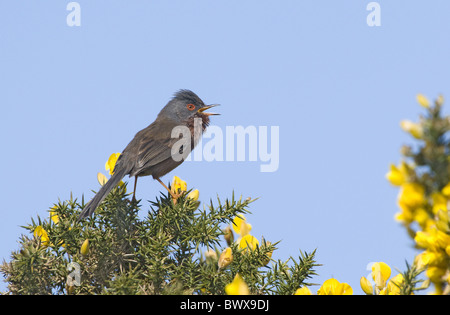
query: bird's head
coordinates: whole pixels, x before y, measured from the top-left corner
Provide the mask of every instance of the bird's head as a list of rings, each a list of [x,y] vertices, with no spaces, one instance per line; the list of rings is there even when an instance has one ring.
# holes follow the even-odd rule
[[[161,111],[159,115],[162,115],[166,118],[172,119],[182,124],[189,124],[196,118],[201,118],[205,127],[209,124],[209,116],[214,115],[218,115],[220,114],[205,112],[205,111],[213,107],[218,106],[218,104],[209,105],[205,105],[203,101],[193,92],[189,90],[179,90],[169,102]]]

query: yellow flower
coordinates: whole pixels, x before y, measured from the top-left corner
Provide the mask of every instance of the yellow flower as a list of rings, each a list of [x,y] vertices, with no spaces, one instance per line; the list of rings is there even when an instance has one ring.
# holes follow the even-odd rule
[[[430,101],[422,94],[418,94],[416,98],[417,102],[423,107],[425,108],[429,108],[430,106]]]
[[[450,218],[450,211],[446,210],[448,211],[446,211],[441,210],[436,213],[437,215],[437,219],[441,221],[448,222],[449,222]]]
[[[53,224],[58,224],[59,222],[59,217],[56,213],[55,211],[56,209],[56,205],[55,208],[54,206],[50,212],[50,216],[51,220],[55,223]]]
[[[296,295],[312,295],[312,294],[309,288],[305,286],[304,287],[297,289],[295,293],[293,294]]]
[[[424,227],[428,225],[428,223],[430,220],[431,219],[427,211],[423,208],[418,208],[414,211],[413,215],[413,219],[422,227]]]
[[[425,251],[419,255],[420,263],[421,266],[438,265],[444,262],[445,262],[445,257],[442,252],[436,252],[425,250],[427,251]]]
[[[379,291],[378,295],[388,295],[388,291],[386,287],[384,288],[383,289]]]
[[[232,226],[235,232],[240,235],[243,236],[247,235],[251,230],[252,228],[251,224],[248,224],[244,215],[242,214],[240,214],[234,218]]]
[[[232,249],[229,247],[225,249],[221,254],[218,261],[218,267],[221,268],[225,268],[231,264],[233,260]]]
[[[390,280],[387,285],[387,289],[388,295],[400,295],[400,287],[403,283],[405,279],[404,278],[402,274],[398,274]]]
[[[97,175],[97,179],[100,185],[103,186],[108,181],[107,177],[103,174],[99,172]]]
[[[330,279],[325,281],[317,293],[319,295],[352,295],[353,293],[351,286],[346,283],[341,283],[337,280],[333,278]]]
[[[436,214],[437,219],[435,223],[437,228],[443,232],[447,232],[446,233],[450,231],[450,217],[449,212],[448,210],[444,211],[442,210],[438,210],[438,211]]]
[[[115,153],[111,154],[108,160],[105,165],[105,169],[110,172],[108,173],[111,175],[115,174],[114,173],[114,169],[117,161],[120,155],[120,153]]]
[[[271,252],[266,253],[266,259],[262,261],[262,265],[264,266],[268,264],[270,261],[272,257],[273,253],[273,251],[269,251]],[[262,242],[263,246],[267,246],[267,247],[271,245],[271,242],[265,241],[263,237]]]
[[[391,269],[386,263],[382,262],[377,262],[372,265],[372,276],[376,286],[379,290],[383,289],[386,285],[387,280],[388,280],[391,274]]]
[[[35,238],[39,238],[42,246],[46,248],[49,244],[49,238],[47,232],[41,227],[43,226],[37,226],[34,231],[34,236]]]
[[[259,247],[259,243],[257,239],[253,236],[249,234],[248,234],[241,238],[241,239],[239,243],[239,248],[241,249],[245,249],[246,252],[247,250],[247,249],[249,246],[251,250],[255,250],[258,245]]]
[[[447,184],[447,185],[443,187],[441,191],[442,193],[445,197],[450,197],[450,183]]]
[[[422,231],[418,231],[416,234],[414,239],[415,241],[418,246],[426,249],[429,248],[431,249],[433,247],[435,239],[430,235],[430,233]]]
[[[431,196],[432,201],[433,205],[432,210],[433,214],[437,214],[439,210],[447,211],[447,199],[442,193],[438,192],[433,192]]]
[[[365,277],[361,277],[360,281],[360,285],[363,291],[368,295],[373,295],[373,287],[369,280]]]
[[[426,271],[426,276],[432,281],[430,282],[438,283],[442,281],[444,276],[446,272],[446,268],[442,268],[437,266],[430,266],[432,267],[428,267]]]
[[[196,190],[191,191],[187,196],[188,199],[192,199],[193,201],[197,201],[199,198],[199,193],[198,189],[194,189]]]
[[[435,228],[437,241],[437,246],[439,246],[439,248],[445,251],[448,246],[450,246],[450,235],[449,235],[446,233],[436,229]]]
[[[409,208],[402,208],[402,212],[395,214],[395,220],[400,222],[408,224],[412,223],[413,219],[413,214]]]
[[[224,238],[226,241],[228,246],[229,246],[233,243],[234,239],[234,236],[230,226],[227,226],[224,230]]]
[[[410,133],[413,137],[417,139],[421,139],[423,135],[423,130],[421,125],[416,123],[414,123],[408,120],[402,120],[400,124],[401,128],[406,132]]]
[[[424,267],[426,267],[427,262],[423,259],[424,257],[423,258],[423,253],[422,253],[418,255],[414,258],[414,263],[415,263],[418,269],[424,269]]]
[[[398,166],[400,167],[397,167],[393,164],[390,165],[390,171],[386,174],[386,178],[392,185],[396,186],[400,186],[406,182],[408,174],[408,170],[407,166],[405,162],[403,162]]]
[[[398,197],[398,205],[402,211],[396,215],[396,220],[409,224],[413,222],[416,218],[420,224],[426,224],[429,218],[423,207],[426,203],[425,190],[423,186],[417,183],[406,183],[401,186]]]
[[[83,243],[80,250],[81,254],[84,256],[88,255],[89,251],[89,241],[87,238]]]
[[[401,187],[398,198],[398,202],[400,207],[415,208],[422,206],[425,202],[425,190],[423,186],[419,184],[415,183],[404,183]]]
[[[433,228],[426,231],[418,231],[414,239],[417,245],[420,247],[436,252],[444,250],[444,252],[449,245],[450,247],[450,235],[447,234],[435,228]]]
[[[207,261],[214,261],[214,263],[217,259],[217,254],[215,250],[211,249],[209,249],[209,250],[205,252],[205,257]]]
[[[172,192],[176,194],[187,191],[187,183],[176,176],[174,176],[172,182],[171,188]]]
[[[247,285],[239,274],[236,274],[236,275],[233,281],[229,284],[225,286],[225,291],[227,295],[249,295],[249,290]]]
[[[99,172],[97,175],[97,179],[100,185],[103,186],[108,181],[107,177],[103,174]],[[126,191],[125,183],[121,180],[118,184],[118,186],[123,187],[124,187],[125,191]]]

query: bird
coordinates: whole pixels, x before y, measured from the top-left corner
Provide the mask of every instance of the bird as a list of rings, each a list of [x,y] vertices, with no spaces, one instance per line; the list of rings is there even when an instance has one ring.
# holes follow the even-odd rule
[[[127,175],[135,178],[133,197],[134,201],[138,177],[151,176],[165,187],[175,201],[180,195],[173,192],[159,179],[183,163],[184,158],[175,158],[173,152],[180,154],[184,157],[197,145],[199,138],[209,125],[211,116],[220,114],[205,111],[219,104],[206,105],[192,90],[182,89],[176,92],[171,100],[162,108],[154,122],[137,133],[125,148],[118,158],[111,177],[85,206],[79,216],[79,220],[91,216],[110,191]],[[172,137],[172,131],[179,126],[190,132],[190,148],[183,145],[176,147],[180,142],[180,137]]]

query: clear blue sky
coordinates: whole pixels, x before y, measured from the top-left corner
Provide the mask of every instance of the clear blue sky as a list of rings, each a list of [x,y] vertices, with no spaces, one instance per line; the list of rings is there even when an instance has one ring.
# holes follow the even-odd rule
[[[162,179],[166,182],[177,175],[199,190],[202,200],[230,197],[233,190],[245,197],[261,197],[253,205],[248,220],[253,226],[253,235],[272,241],[283,240],[273,258],[285,259],[298,255],[299,249],[310,252],[317,248],[318,274],[312,281],[320,284],[331,276],[349,284],[360,294],[359,278],[368,274],[366,267],[369,262],[382,261],[403,271],[406,260],[412,261],[415,253],[404,229],[395,220],[397,191],[384,178],[390,162],[399,162],[399,146],[412,141],[399,128],[400,119],[417,119],[420,109],[414,99],[418,92],[433,98],[442,93],[449,98],[450,32],[448,0],[420,1],[381,1],[381,27],[369,27],[366,22],[368,1],[355,0],[337,1],[271,0],[179,1],[78,1],[81,6],[81,27],[69,27],[66,23],[68,1],[10,1],[0,1],[0,126],[2,178],[1,183],[0,258],[8,260],[10,251],[15,249],[24,224],[37,215],[47,217],[47,210],[59,199],[69,199],[71,191],[76,197],[92,197],[91,189],[99,189],[96,176],[111,153],[121,152],[136,132],[150,124],[175,91],[181,88],[193,89],[206,103],[221,103],[220,116],[212,118],[216,126],[280,126],[280,163],[277,173],[260,173],[260,162],[187,162]],[[160,184],[148,177],[139,181],[137,197],[152,201],[161,189]]]

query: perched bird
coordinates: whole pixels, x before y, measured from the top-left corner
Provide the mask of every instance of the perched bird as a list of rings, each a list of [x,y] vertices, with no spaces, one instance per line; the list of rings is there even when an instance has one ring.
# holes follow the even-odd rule
[[[138,177],[151,175],[167,189],[174,199],[180,197],[170,190],[159,178],[171,171],[182,163],[185,159],[174,158],[174,153],[185,154],[190,152],[194,148],[197,143],[199,138],[209,124],[210,120],[209,116],[218,114],[204,112],[208,109],[217,105],[205,105],[203,101],[193,92],[189,90],[179,90],[174,96],[160,112],[154,122],[144,129],[138,132],[132,140],[126,147],[120,155],[116,163],[112,177],[105,183],[94,197],[85,207],[81,213],[79,219],[81,219],[92,215],[98,206],[113,188],[117,186],[120,181],[126,175],[135,178],[133,197],[134,198]],[[181,127],[189,131],[191,148],[180,147],[175,148],[175,144],[179,143],[180,137],[172,137],[172,130]],[[172,150],[173,146],[176,150]]]

